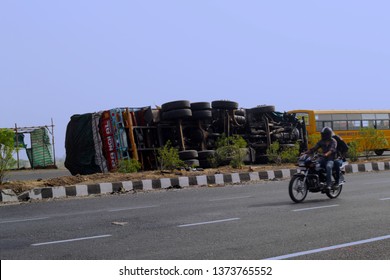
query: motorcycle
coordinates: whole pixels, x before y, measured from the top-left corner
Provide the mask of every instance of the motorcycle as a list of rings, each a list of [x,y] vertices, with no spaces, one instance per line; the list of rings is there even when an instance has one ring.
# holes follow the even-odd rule
[[[320,164],[321,155],[317,154],[311,156],[304,153],[298,160],[299,172],[292,177],[289,184],[289,193],[290,197],[294,202],[299,203],[304,201],[308,193],[309,192],[318,193],[320,192],[327,195],[331,199],[337,198],[340,194],[342,190],[344,183],[345,166],[348,164],[344,160],[340,168],[340,172],[339,176],[340,182],[337,186],[333,181],[331,189],[327,189],[326,174],[326,169],[322,168]],[[333,179],[335,174],[335,171],[333,171]]]

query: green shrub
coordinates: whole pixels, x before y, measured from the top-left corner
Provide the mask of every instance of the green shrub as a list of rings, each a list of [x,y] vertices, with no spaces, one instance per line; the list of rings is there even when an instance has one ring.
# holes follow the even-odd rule
[[[6,173],[11,167],[15,166],[16,161],[13,157],[13,155],[16,150],[14,136],[15,138],[15,133],[10,129],[0,129],[0,184],[2,184],[5,177]]]
[[[384,135],[383,131],[380,131],[372,127],[369,127],[365,128],[361,128],[359,132],[359,137],[357,141],[358,143],[358,151],[362,152],[364,156],[368,159],[374,152],[375,150],[379,150],[383,149],[387,147],[388,143]]]
[[[228,137],[224,134],[217,140],[216,145],[216,147],[217,149],[222,147],[233,146],[239,148],[245,148],[247,147],[247,143],[243,137],[239,135],[235,135],[229,136]]]
[[[358,160],[359,154],[358,149],[358,145],[357,141],[353,141],[349,143],[348,142],[348,147],[349,147],[348,151],[347,156],[350,160],[352,162],[356,162]]]
[[[138,160],[134,159],[129,159],[131,160],[120,160],[119,162],[117,171],[120,173],[133,173],[138,172],[141,168],[142,167],[140,162]]]
[[[271,144],[267,150],[267,155],[269,162],[279,165],[283,163],[294,163],[296,162],[300,152],[300,147],[298,143],[291,147],[282,147],[278,141],[276,141]]]
[[[298,143],[297,143],[292,147],[287,147],[281,150],[281,159],[283,163],[296,163],[298,159],[300,152],[300,147]]]
[[[241,168],[244,164],[244,160],[246,153],[244,149],[247,147],[247,143],[240,135],[235,135],[227,137],[223,135],[216,141],[216,148],[215,159],[210,161],[212,165],[224,165],[228,164],[235,168]]]
[[[282,158],[280,152],[280,145],[278,141],[275,141],[268,147],[267,152],[268,161],[275,164],[280,165],[282,162]]]
[[[163,170],[165,169],[169,170],[173,170],[177,168],[180,168],[184,166],[184,162],[179,158],[179,150],[173,147],[172,146],[170,141],[168,141],[163,147],[159,148],[157,152],[158,154],[158,160],[160,164],[160,168]]]

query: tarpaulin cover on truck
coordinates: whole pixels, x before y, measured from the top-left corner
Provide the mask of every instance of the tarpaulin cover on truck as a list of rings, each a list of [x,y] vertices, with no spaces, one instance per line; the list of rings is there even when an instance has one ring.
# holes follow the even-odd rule
[[[78,175],[76,174],[85,175],[103,172],[97,163],[92,122],[93,114],[87,113],[89,114],[76,115],[72,116],[70,121],[67,126],[65,143],[66,153],[65,167],[70,171],[72,175]]]

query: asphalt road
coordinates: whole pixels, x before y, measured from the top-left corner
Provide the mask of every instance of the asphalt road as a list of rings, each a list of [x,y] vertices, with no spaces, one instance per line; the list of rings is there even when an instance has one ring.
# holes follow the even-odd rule
[[[390,260],[390,172],[375,173],[361,173],[347,176],[348,182],[339,198],[332,200],[321,194],[309,194],[305,202],[301,204],[293,204],[288,195],[288,181],[265,182],[261,184],[212,188],[193,188],[78,199],[70,199],[0,206],[0,259],[72,259],[76,260],[95,259],[181,260],[236,259],[248,260],[265,259],[316,259]]]

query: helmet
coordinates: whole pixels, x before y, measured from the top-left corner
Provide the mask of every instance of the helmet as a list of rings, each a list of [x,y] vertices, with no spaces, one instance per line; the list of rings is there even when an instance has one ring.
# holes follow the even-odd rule
[[[330,140],[332,137],[333,136],[333,132],[331,128],[329,127],[324,127],[321,132],[321,136],[322,140]]]

